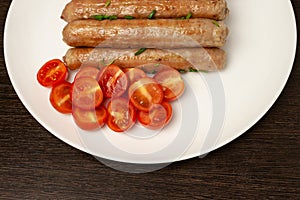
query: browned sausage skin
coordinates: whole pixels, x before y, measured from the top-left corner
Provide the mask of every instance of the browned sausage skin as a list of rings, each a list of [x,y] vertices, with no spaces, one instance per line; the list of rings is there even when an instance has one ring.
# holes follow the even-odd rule
[[[70,48],[64,57],[64,61],[69,68],[73,70],[85,65],[94,66],[94,67],[106,65],[113,62],[117,65],[123,68],[137,67],[142,69],[147,72],[159,71],[166,65],[181,71],[188,71],[191,69],[195,69],[207,71],[216,71],[224,68],[226,60],[226,53],[222,49],[216,48],[193,48],[171,49],[148,49],[139,55],[134,54],[140,49],[122,49],[100,48]]]
[[[103,21],[88,19],[90,20],[78,20],[68,23],[63,31],[63,39],[69,46],[78,47],[84,46],[89,47],[101,47],[124,48],[139,48],[143,47],[148,48],[172,48],[195,47],[221,47],[225,44],[228,33],[228,28],[223,21],[216,21],[208,19],[197,18],[187,20],[165,19],[159,19],[151,20],[147,19],[131,20],[103,20]]]
[[[119,18],[123,18],[126,16],[131,16],[135,18],[147,18],[150,13],[154,10],[156,10],[155,18],[178,18],[187,15],[190,11],[195,18],[209,18],[217,20],[222,20],[228,15],[228,10],[226,0],[142,0],[144,1],[136,0],[112,0],[109,6],[105,6],[106,2],[105,0],[73,0],[67,4],[64,10],[63,10],[61,18],[68,22],[79,19],[87,19],[94,15],[114,15]]]

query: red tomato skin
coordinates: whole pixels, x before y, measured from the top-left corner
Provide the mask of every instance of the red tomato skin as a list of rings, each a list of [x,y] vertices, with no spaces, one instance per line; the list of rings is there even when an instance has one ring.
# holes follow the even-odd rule
[[[72,92],[71,94],[73,105],[82,109],[87,110],[92,110],[99,106],[102,103],[103,99],[103,93],[100,86],[96,80],[90,77],[81,77],[73,81],[72,88]]]
[[[138,116],[137,117],[139,122],[145,127],[149,129],[155,130],[160,129],[164,127],[169,123],[171,119],[173,114],[173,110],[171,104],[167,102],[162,102],[161,104],[157,104],[152,107],[149,112],[141,111],[138,112]]]
[[[101,70],[98,77],[100,87],[101,86],[104,96],[108,98],[116,98],[121,96],[126,92],[128,85],[128,81],[127,77],[120,67],[116,65],[110,65]]]
[[[58,112],[66,114],[72,113],[72,103],[71,96],[72,84],[68,82],[64,82],[54,86],[53,87],[50,94],[50,102],[51,104]]]
[[[173,101],[177,99],[184,93],[185,87],[184,82],[181,77],[180,73],[176,70],[172,69],[164,69],[166,70],[159,71],[153,78],[162,86],[164,94],[164,100],[167,101]]]
[[[144,77],[137,81],[132,84],[131,85],[128,90],[128,96],[131,102],[134,106],[136,109],[147,112],[149,111],[152,105],[156,104],[160,104],[163,100],[164,97],[162,88],[158,83],[157,81],[152,78],[148,77]]]
[[[103,106],[99,106],[99,107],[93,110],[84,110],[74,106],[72,114],[74,122],[75,122],[78,127],[84,130],[95,130],[100,128],[104,126],[107,121],[108,114],[106,108]]]
[[[53,86],[63,82],[67,79],[68,75],[68,70],[64,63],[61,60],[57,59],[52,59],[45,63],[39,70],[37,74],[37,79],[40,84],[41,85],[45,87],[53,87]]]
[[[111,99],[111,100],[108,104],[107,108],[108,112],[108,117],[107,124],[110,129],[116,132],[122,132],[126,131],[132,127],[135,123],[137,117],[135,108],[133,106],[129,101],[123,98],[114,98],[116,99]],[[127,116],[130,118],[126,118],[118,119],[121,115],[121,117]],[[124,123],[125,121],[125,124],[118,124],[120,123]]]

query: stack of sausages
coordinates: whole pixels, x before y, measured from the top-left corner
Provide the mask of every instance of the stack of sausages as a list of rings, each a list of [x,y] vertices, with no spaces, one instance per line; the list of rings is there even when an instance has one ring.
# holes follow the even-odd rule
[[[101,63],[106,64],[113,62],[123,68],[132,67],[138,67],[148,72],[159,69],[160,66],[169,66],[181,71],[196,71],[200,70],[211,71],[221,70],[225,67],[226,57],[226,52],[220,48],[225,45],[228,34],[228,28],[224,21],[228,14],[228,10],[226,0],[150,0],[138,1],[140,0],[72,0],[64,9],[61,18],[68,22],[63,31],[63,40],[71,47],[64,56],[64,60],[67,66],[71,69],[77,69],[83,65],[97,66]]]

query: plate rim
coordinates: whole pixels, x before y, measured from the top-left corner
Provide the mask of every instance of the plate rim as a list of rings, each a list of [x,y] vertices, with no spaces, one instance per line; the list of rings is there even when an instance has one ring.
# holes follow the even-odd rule
[[[235,140],[241,136],[245,133],[252,127],[260,121],[277,101],[286,86],[291,74],[294,64],[297,48],[297,27],[295,14],[293,6],[290,0],[289,3],[289,10],[292,17],[293,30],[290,31],[293,32],[293,55],[291,55],[291,59],[289,61],[289,67],[286,72],[287,74],[285,78],[280,81],[283,81],[280,88],[278,88],[273,98],[269,100],[270,102],[261,113],[260,115],[259,115],[241,131],[228,138],[202,153],[196,153],[184,154],[176,160],[168,160],[161,162],[149,162],[147,161],[137,162],[133,160],[124,159],[126,160],[118,159],[118,160],[110,158],[106,156],[101,156],[102,158],[119,162],[131,163],[146,164],[156,164],[176,162],[194,158],[211,152],[216,150]],[[35,115],[32,109],[24,99],[19,88],[15,86],[17,85],[12,77],[12,73],[9,66],[8,59],[8,52],[7,48],[8,44],[7,35],[7,31],[13,10],[16,0],[13,0],[10,5],[6,17],[4,29],[3,34],[3,42],[4,58],[9,79],[12,85],[14,90],[21,102],[34,119],[46,130],[50,133],[56,137],[61,141],[79,150],[89,154],[93,155],[89,150],[82,147],[65,138],[64,138],[54,131],[46,123],[39,119],[39,117]]]

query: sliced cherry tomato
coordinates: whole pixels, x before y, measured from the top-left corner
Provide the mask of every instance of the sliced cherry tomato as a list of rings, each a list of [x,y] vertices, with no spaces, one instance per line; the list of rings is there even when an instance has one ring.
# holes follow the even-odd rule
[[[108,117],[107,111],[104,106],[100,106],[93,110],[84,110],[77,107],[74,107],[73,110],[72,115],[75,122],[81,129],[86,130],[92,130],[97,129],[103,127],[107,120],[107,115]]]
[[[163,70],[157,73],[154,77],[154,79],[158,81],[159,84],[161,84],[164,92],[164,97],[166,101],[172,101],[180,97],[183,93],[185,89],[184,81],[183,80],[180,74],[177,70],[171,69],[166,69],[168,70]]]
[[[108,119],[107,124],[110,129],[117,132],[122,132],[127,130],[133,126],[136,120],[136,112],[130,101],[127,100],[123,98],[114,98],[116,99],[111,99],[111,100],[108,104],[107,111],[108,109]]]
[[[156,104],[153,106],[151,108],[149,112],[142,111],[138,112],[138,119],[141,124],[146,127],[153,130],[162,128],[168,124],[172,116],[172,106],[167,102],[163,102],[160,104]]]
[[[125,72],[125,73],[130,83],[131,84],[138,80],[147,76],[145,72],[143,70],[136,68],[126,68],[122,70]]]
[[[47,87],[51,87],[60,83],[66,80],[68,73],[67,67],[65,65],[61,60],[57,59],[53,59],[45,63],[39,70],[37,74],[37,79],[39,83],[43,86]]]
[[[114,65],[110,65],[108,66],[100,72],[99,79],[99,83],[103,91],[104,96],[108,98],[115,97],[119,97],[124,94],[127,89],[128,85],[128,80],[125,74],[118,66]]]
[[[149,111],[151,107],[155,104],[159,104],[162,102],[163,98],[163,92],[161,87],[157,82],[157,81],[152,78],[148,77],[145,77],[135,82],[129,87],[128,94],[129,98],[132,103],[138,110],[145,111]]]
[[[90,77],[83,77],[76,79],[73,84],[72,91],[72,99],[73,105],[82,109],[89,110],[93,109],[100,105],[103,100],[103,94],[101,89],[100,86],[96,80]]]
[[[80,68],[76,75],[74,79],[75,81],[77,78],[84,77],[90,77],[96,79],[97,79],[97,77],[100,71],[98,68],[88,66],[84,66]]]
[[[52,89],[50,95],[50,101],[53,107],[58,111],[62,113],[71,113],[72,111],[72,107],[71,92],[72,84],[67,82],[63,82],[58,85],[55,85]]]

